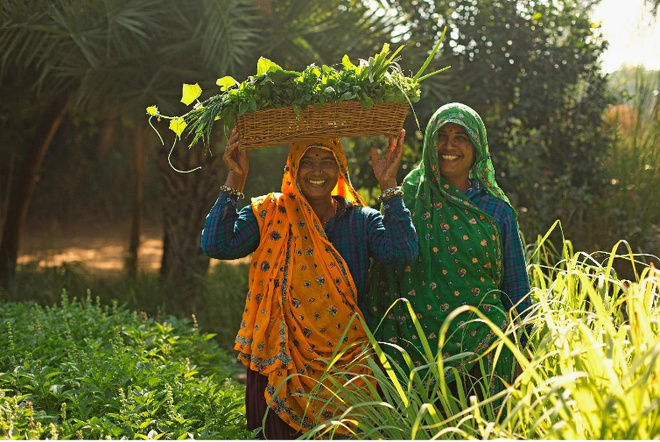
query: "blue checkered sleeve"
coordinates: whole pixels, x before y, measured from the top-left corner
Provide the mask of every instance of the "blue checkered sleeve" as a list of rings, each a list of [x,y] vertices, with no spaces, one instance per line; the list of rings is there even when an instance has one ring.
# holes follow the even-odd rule
[[[395,196],[386,200],[383,204],[383,215],[378,214],[371,217],[371,226],[369,230],[369,248],[372,256],[375,260],[388,265],[404,266],[409,264],[418,257],[418,239],[409,210],[405,207],[402,196]]]
[[[401,266],[409,264],[418,257],[418,239],[409,211],[405,206],[401,196],[393,196],[385,201],[383,214],[377,210],[368,207],[350,206],[327,224],[326,231],[328,238],[345,260],[355,283],[358,295],[358,305],[369,322],[369,317],[366,302],[366,294],[369,290],[369,270],[371,259],[390,265]]]
[[[515,218],[511,209],[507,206],[502,223],[502,238],[504,245],[504,255],[503,259],[504,267],[504,276],[502,286],[503,291],[509,295],[510,305],[504,300],[505,307],[510,308],[514,305],[519,304],[516,308],[519,312],[525,311],[529,306],[529,302],[526,296],[530,290],[530,285],[527,273],[523,247],[522,242]]]
[[[221,192],[213,207],[207,216],[201,239],[201,247],[204,254],[217,259],[235,259],[244,257],[255,251],[259,244],[260,236],[258,223],[250,204],[237,211],[236,200],[225,192]]]
[[[505,308],[510,309],[515,305],[517,311],[522,314],[530,305],[527,295],[530,291],[530,285],[527,273],[523,247],[515,215],[511,207],[504,202],[490,195],[482,188],[475,186],[467,192],[468,197],[484,212],[494,218],[500,228],[503,247],[503,280],[501,286],[503,292],[502,299]]]

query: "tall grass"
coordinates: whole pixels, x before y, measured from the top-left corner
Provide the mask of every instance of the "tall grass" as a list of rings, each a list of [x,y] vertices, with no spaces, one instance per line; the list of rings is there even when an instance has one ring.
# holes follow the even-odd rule
[[[640,257],[630,251],[624,255],[617,254],[619,243],[609,253],[591,254],[573,251],[571,242],[566,240],[556,248],[547,241],[550,232],[534,244],[529,269],[533,288],[530,294],[533,306],[524,314],[524,319],[503,332],[483,317],[478,318],[501,337],[479,362],[484,380],[476,385],[482,392],[482,399],[459,382],[456,396],[448,389],[444,378],[450,361],[475,356],[469,353],[442,360],[426,347],[427,366],[403,370],[392,363],[380,344],[369,335],[371,344],[357,363],[366,365],[373,371],[367,388],[352,388],[356,380],[349,374],[331,365],[320,389],[332,390],[331,400],[338,404],[342,415],[321,423],[305,437],[334,437],[336,430],[349,428],[355,439],[462,439],[466,438],[499,439],[651,439],[660,436],[660,304],[660,272],[652,266],[645,266],[635,280],[626,280],[617,275],[613,265],[615,259],[629,259],[639,265]],[[485,362],[490,355],[496,365],[498,353],[505,345],[512,350],[520,367],[514,382],[502,391],[491,395],[488,383],[495,381]],[[531,340],[523,350],[517,341],[526,326],[532,330]],[[423,329],[412,313],[412,319],[422,337]],[[440,336],[445,336],[446,323],[440,331]],[[458,313],[458,309],[447,320],[451,321]]]
[[[504,427],[528,438],[537,437],[561,439],[647,439],[657,437],[660,430],[660,369],[657,358],[660,351],[660,308],[659,304],[660,272],[652,266],[647,267],[632,281],[619,278],[613,266],[615,260],[624,258],[639,266],[639,257],[627,247],[628,253],[622,256],[616,253],[624,243],[616,244],[608,255],[573,252],[569,241],[564,241],[560,260],[556,262],[536,263],[531,267],[534,307],[528,318],[537,331],[532,344],[531,363],[518,379],[508,404],[507,418],[501,422]],[[545,255],[544,244],[540,240],[538,252]]]

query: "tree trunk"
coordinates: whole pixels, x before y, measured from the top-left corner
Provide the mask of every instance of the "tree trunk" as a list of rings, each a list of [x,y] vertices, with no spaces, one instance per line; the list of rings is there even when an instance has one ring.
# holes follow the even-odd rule
[[[159,165],[165,184],[165,194],[163,198],[163,251],[160,274],[162,279],[166,280],[175,288],[176,304],[183,314],[189,314],[195,294],[201,289],[200,282],[207,272],[209,265],[209,258],[202,254],[200,244],[202,231],[205,219],[219,193],[220,179],[218,166],[221,162],[221,155],[211,156],[206,147],[201,144],[188,149],[184,141],[179,141],[171,157],[172,165],[181,170],[189,170],[202,164],[203,169],[188,173],[181,173],[172,169],[168,163],[166,154],[160,156]]]
[[[118,107],[113,107],[108,110],[106,116],[102,120],[102,124],[98,146],[98,153],[104,154],[111,150],[114,143],[117,123],[118,121],[117,117],[118,111]]]
[[[66,97],[58,100],[54,100],[41,119],[40,124],[36,125],[36,133],[25,154],[21,165],[17,172],[17,177],[10,191],[7,207],[7,212],[0,240],[0,283],[6,285],[12,279],[15,274],[21,229],[25,220],[32,195],[35,188],[40,168],[53,137],[61,123],[72,101],[72,97]]]
[[[144,168],[144,146],[145,130],[144,125],[139,124],[135,130],[135,140],[134,144],[135,150],[134,179],[134,189],[132,209],[132,217],[131,226],[126,264],[127,273],[129,277],[134,277],[137,275],[142,218],[143,194]]]
[[[8,205],[9,201],[9,195],[12,188],[12,178],[14,174],[14,170],[16,163],[16,152],[12,150],[9,162],[8,160],[9,166],[7,169],[6,177],[0,174],[0,181],[6,186],[4,190],[0,188],[0,231],[2,231],[7,214]]]

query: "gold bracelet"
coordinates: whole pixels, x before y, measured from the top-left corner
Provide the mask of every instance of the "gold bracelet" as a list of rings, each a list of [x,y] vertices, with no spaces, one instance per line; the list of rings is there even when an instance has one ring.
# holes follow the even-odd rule
[[[389,188],[382,191],[380,197],[378,198],[382,201],[389,198],[393,196],[399,196],[403,195],[403,191],[401,187],[400,186],[396,186],[396,187]]]
[[[244,193],[236,189],[230,187],[226,185],[222,185],[220,188],[221,193],[222,192],[226,192],[230,194],[230,196],[236,197],[238,199],[242,199],[245,197]]]

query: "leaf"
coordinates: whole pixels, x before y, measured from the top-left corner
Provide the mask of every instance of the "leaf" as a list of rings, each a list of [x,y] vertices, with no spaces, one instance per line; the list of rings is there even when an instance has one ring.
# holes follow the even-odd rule
[[[147,384],[151,387],[154,387],[162,382],[162,378],[154,376],[151,376],[146,379]]]
[[[64,372],[60,371],[53,371],[55,372],[51,372],[47,373],[44,377],[47,379],[50,379],[57,376],[61,375]]]
[[[198,98],[201,94],[202,90],[198,83],[194,84],[195,85],[185,84],[183,86],[182,97],[181,102],[187,105],[189,105]]]
[[[345,70],[356,70],[357,67],[351,62],[349,56],[346,54],[345,54],[342,59],[342,64]]]
[[[163,432],[159,433],[155,430],[152,429],[147,435],[147,438],[152,440],[156,440],[159,439],[165,435],[165,433]]]
[[[419,79],[423,74],[426,69],[437,52],[444,38],[447,28],[445,25],[442,33],[440,38],[420,69],[412,79],[416,81],[420,81]]]
[[[401,45],[389,58],[387,61],[388,61],[388,65],[395,61],[396,57],[400,51],[402,51],[405,46],[406,45]]]
[[[230,87],[238,84],[237,80],[230,76],[226,76],[221,78],[216,81],[216,85],[220,86],[221,90],[221,91],[225,91]]]
[[[153,116],[158,115],[159,111],[157,106],[150,106],[146,108],[147,114]]]
[[[353,93],[349,92],[344,92],[341,96],[339,100],[340,102],[343,101],[348,101],[356,97],[355,96]]]
[[[248,112],[255,112],[257,109],[257,104],[255,99],[251,97],[248,104]]]
[[[289,81],[293,78],[297,78],[301,75],[297,72],[293,71],[287,71],[280,69],[272,69],[267,72],[268,77],[274,83],[284,83]]]
[[[187,125],[183,118],[184,117],[179,117],[172,119],[170,122],[169,129],[173,131],[179,138]]]
[[[257,75],[261,75],[266,73],[272,70],[284,70],[274,62],[264,57],[260,57],[257,63]]]
[[[418,82],[422,82],[422,81],[446,70],[451,68],[451,66],[447,66],[443,68],[435,71],[431,73],[425,75],[418,79]]]
[[[249,109],[249,102],[241,102],[239,105],[239,109],[238,114],[239,116],[245,114]]]
[[[374,102],[371,97],[367,96],[368,95],[363,95],[361,100],[360,101],[361,105],[366,108],[373,108],[374,104]]]

